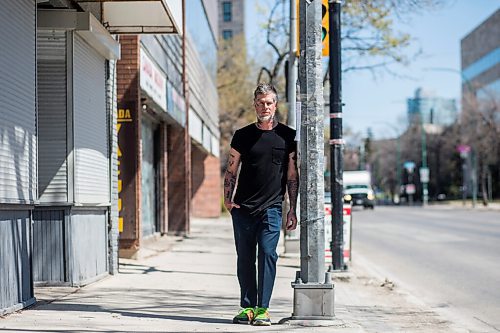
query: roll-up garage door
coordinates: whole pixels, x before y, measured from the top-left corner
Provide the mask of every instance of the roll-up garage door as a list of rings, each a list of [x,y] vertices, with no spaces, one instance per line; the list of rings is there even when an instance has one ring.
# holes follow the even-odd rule
[[[67,202],[67,129],[67,90],[66,31],[50,31],[38,30],[37,46],[38,52],[37,58],[38,82],[38,120],[39,138],[38,142],[39,156],[39,196],[41,202]]]
[[[74,37],[73,95],[74,113],[75,182],[75,203],[90,204],[102,204],[109,203],[109,173],[105,92],[105,59],[75,32]]]
[[[36,53],[36,6],[34,0],[9,0],[1,2],[0,19],[0,176],[0,203],[32,203],[36,197],[36,186],[37,182],[36,171],[36,115],[35,111]]]
[[[142,153],[141,176],[141,195],[142,201],[141,214],[142,234],[143,238],[152,235],[157,231],[157,190],[158,174],[155,138],[155,132],[157,125],[145,117],[141,121],[141,141]]]

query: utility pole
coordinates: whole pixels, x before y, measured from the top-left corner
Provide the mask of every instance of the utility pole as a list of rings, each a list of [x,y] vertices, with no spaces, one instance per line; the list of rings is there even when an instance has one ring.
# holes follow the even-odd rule
[[[471,150],[471,166],[472,174],[471,172],[472,192],[472,207],[474,208],[476,207],[477,199],[477,154],[475,149]]]
[[[401,157],[401,146],[400,139],[401,141],[401,136],[398,132],[397,135],[397,147],[396,154],[397,152],[396,161],[397,180],[396,184],[397,184],[396,188],[398,201],[399,204],[400,197],[399,199],[401,184],[402,186]]]
[[[464,155],[461,155],[462,161],[462,205],[464,206],[466,205],[467,193],[467,158],[468,158],[466,154],[462,154]]]
[[[297,63],[297,0],[290,0],[290,20],[289,24],[290,36],[290,44],[288,62],[287,90],[288,110],[287,125],[292,128],[299,130],[300,126],[297,126],[297,72],[298,68]],[[291,231],[285,230],[284,249],[286,254],[298,252],[299,234],[298,230],[293,230]],[[290,203],[286,202],[286,206]],[[296,140],[301,136],[299,135]]]
[[[332,263],[330,270],[341,270],[345,269],[343,257],[343,154],[342,121],[341,65],[341,43],[340,39],[341,19],[341,2],[338,0],[329,0],[329,44],[330,64],[329,68],[330,88],[330,156],[331,168],[332,214],[332,239],[331,243]]]
[[[324,106],[322,76],[322,45],[321,41],[322,0],[301,0],[300,5],[300,42],[299,75],[301,108],[300,163],[300,236],[301,270],[297,272],[296,279],[292,286],[294,290],[294,305],[291,320],[307,320],[313,327],[320,320],[332,321],[334,317],[334,291],[330,273],[325,273],[324,196],[324,145],[323,132]]]
[[[423,114],[421,110],[420,114],[421,120],[421,134],[422,156],[422,166],[420,170],[420,177],[422,185],[422,201],[424,208],[428,203],[428,184],[429,178],[428,180],[429,171],[427,167],[427,153],[426,136],[424,127],[424,123]],[[432,114],[432,108],[431,111]]]
[[[289,127],[296,128],[296,106],[297,72],[298,68],[296,59],[297,43],[296,27],[297,23],[296,10],[296,0],[290,0],[290,44],[288,64],[288,89],[287,93],[289,105],[288,116],[287,123]]]

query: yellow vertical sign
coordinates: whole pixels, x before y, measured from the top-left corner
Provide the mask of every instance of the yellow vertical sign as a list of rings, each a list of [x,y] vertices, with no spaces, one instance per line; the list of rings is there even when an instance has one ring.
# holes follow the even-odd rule
[[[322,55],[325,56],[329,56],[329,19],[328,4],[328,0],[322,0]]]
[[[118,230],[120,233],[123,232],[123,218],[121,215],[123,206],[122,203],[122,185],[121,160],[123,155],[119,144],[118,143],[117,151],[117,155],[118,159],[117,163],[118,167],[118,210],[119,214],[118,223]],[[131,114],[129,109],[118,109],[117,130],[117,135],[119,136],[120,129],[122,128],[123,123],[132,122]]]
[[[328,4],[328,0],[322,0],[322,36],[321,34],[322,42],[322,56],[329,56],[329,19]],[[297,22],[296,27],[297,35],[297,56],[300,56],[300,0],[296,0],[296,12]]]

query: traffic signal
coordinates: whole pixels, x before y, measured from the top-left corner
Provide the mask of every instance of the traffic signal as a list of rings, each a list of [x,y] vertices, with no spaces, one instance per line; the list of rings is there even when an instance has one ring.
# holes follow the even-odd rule
[[[328,4],[328,0],[322,0],[322,55],[325,56],[329,56],[329,21]]]
[[[328,4],[328,0],[322,0],[322,37],[321,35],[322,41],[322,56],[329,56],[329,21]],[[301,0],[297,0],[296,4],[297,22],[297,57],[300,53],[300,16],[299,5]]]

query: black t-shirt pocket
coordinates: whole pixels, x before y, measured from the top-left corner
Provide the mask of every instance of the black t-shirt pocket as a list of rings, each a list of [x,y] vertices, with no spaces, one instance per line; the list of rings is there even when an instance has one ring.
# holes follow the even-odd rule
[[[284,162],[285,153],[285,149],[284,148],[274,147],[272,149],[272,162],[277,165],[282,165]]]

